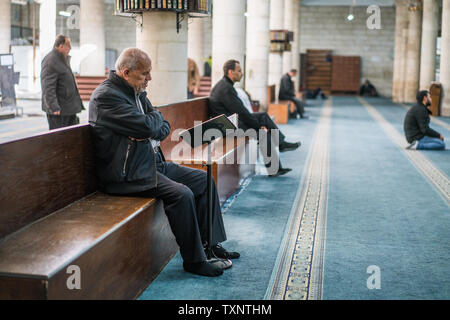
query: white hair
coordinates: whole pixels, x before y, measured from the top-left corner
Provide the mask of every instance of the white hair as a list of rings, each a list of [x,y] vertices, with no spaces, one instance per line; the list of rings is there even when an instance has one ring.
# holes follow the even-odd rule
[[[144,61],[150,61],[150,59],[146,53],[140,49],[136,48],[128,48],[122,51],[122,52],[117,59],[115,66],[116,71],[121,71],[125,69],[126,68],[131,70],[135,70],[139,68],[139,64],[143,62]]]

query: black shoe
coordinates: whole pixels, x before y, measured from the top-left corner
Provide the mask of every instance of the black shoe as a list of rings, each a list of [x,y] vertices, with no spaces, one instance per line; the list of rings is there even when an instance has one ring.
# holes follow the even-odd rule
[[[293,170],[289,168],[279,168],[279,170],[274,174],[268,176],[271,177],[277,177],[285,174]]]
[[[301,146],[301,142],[289,143],[291,142],[284,142],[279,145],[279,151],[282,152],[290,151],[295,150],[299,147]]]
[[[221,244],[220,243],[215,245],[212,248],[213,255],[218,258],[227,259],[236,259],[240,257],[240,254],[237,252],[230,252],[223,248]]]
[[[205,261],[202,262],[194,263],[183,262],[183,267],[185,271],[195,274],[203,276],[215,277],[223,274],[223,268],[219,265]]]
[[[305,115],[301,115],[301,119],[309,119],[309,116]]]

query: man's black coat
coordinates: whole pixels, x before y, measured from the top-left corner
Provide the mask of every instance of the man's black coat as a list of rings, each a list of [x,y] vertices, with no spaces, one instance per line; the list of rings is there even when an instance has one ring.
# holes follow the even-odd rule
[[[279,96],[279,100],[289,100],[296,97],[295,92],[294,84],[289,75],[290,74],[286,74],[282,76],[280,83]]]
[[[253,116],[243,104],[234,88],[233,83],[228,77],[224,76],[211,90],[209,107],[211,112],[211,116],[217,116],[223,114],[227,116],[238,114],[239,123],[238,124],[239,128],[246,130],[251,128],[257,131],[262,127],[257,118],[258,117]]]
[[[420,103],[415,105],[409,109],[405,117],[404,122],[404,130],[406,138],[409,144],[414,141],[419,140],[426,136],[438,138],[440,137],[440,133],[437,132],[429,127],[430,119],[429,113],[431,113],[424,104]]]
[[[49,114],[59,111],[61,116],[74,115],[84,109],[79,93],[74,76],[70,67],[69,59],[57,50],[53,49],[43,60],[41,66],[42,107],[42,110]]]
[[[137,97],[133,88],[124,80],[111,71],[109,77],[92,94],[89,106],[89,122],[92,127],[95,148],[96,162],[96,170],[102,190],[111,193],[118,193],[123,194],[140,192],[156,187],[157,181],[155,153],[151,143],[147,138],[162,141],[170,134],[170,125],[163,117],[161,113],[153,108],[145,92],[140,93]],[[136,104],[136,98],[139,98],[145,113],[140,112]],[[140,142],[134,139],[145,139]]]

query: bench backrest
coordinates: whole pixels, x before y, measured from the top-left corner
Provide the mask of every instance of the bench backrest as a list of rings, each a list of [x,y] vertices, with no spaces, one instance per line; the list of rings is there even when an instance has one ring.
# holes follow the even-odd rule
[[[158,107],[158,109],[163,115],[165,120],[169,122],[171,126],[171,134],[161,144],[161,148],[164,154],[168,155],[170,152],[179,141],[178,136],[172,136],[176,129],[188,129],[194,126],[194,122],[198,121],[202,122],[209,119],[209,111],[208,107],[209,103],[209,98],[201,98],[174,104]]]
[[[97,183],[95,175],[95,162],[89,125],[80,125],[53,131],[23,139],[5,143],[0,145],[0,239],[41,218],[97,190]],[[159,107],[165,119],[171,124],[172,132],[178,128],[186,129],[192,127],[195,121],[204,121],[209,119],[208,98],[202,98]],[[169,137],[160,145],[167,155],[178,142]]]
[[[268,103],[274,103],[276,100],[275,94],[276,90],[276,86],[275,85],[271,85],[267,87],[267,97]]]
[[[97,182],[95,178],[93,147],[91,143],[89,125],[80,125],[50,132],[23,139],[0,144],[0,238],[12,233],[25,226],[97,190]]]

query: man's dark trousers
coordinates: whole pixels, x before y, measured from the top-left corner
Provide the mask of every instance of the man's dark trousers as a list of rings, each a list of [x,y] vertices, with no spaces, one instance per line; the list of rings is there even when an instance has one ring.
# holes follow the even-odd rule
[[[65,127],[79,124],[80,123],[79,119],[77,115],[67,115],[69,116],[53,115],[47,114],[47,118],[49,125],[49,130]]]
[[[278,166],[281,167],[278,155],[275,151],[272,142],[273,142],[279,146],[285,141],[285,136],[274,122],[266,112],[257,112],[250,115],[255,117],[260,125],[266,127],[268,130],[266,138],[266,145],[262,145],[260,142],[261,138],[259,130],[257,132],[257,139],[261,150],[264,157],[264,162],[268,168],[272,162],[278,163]],[[278,130],[278,143],[272,140],[271,130]],[[245,130],[249,129],[243,122],[239,121],[239,128]],[[276,172],[269,172],[269,174],[273,174]]]
[[[145,191],[138,194],[141,195],[158,198],[163,200],[165,212],[167,216],[173,233],[180,248],[180,253],[184,261],[191,263],[205,261],[206,257],[204,250],[203,245],[208,239],[207,184],[207,175],[205,171],[184,167],[172,162],[165,162],[160,152],[158,152],[156,157],[157,173],[157,188]],[[214,181],[212,187],[213,198],[212,233],[212,245],[225,241],[226,237],[218,195]]]
[[[299,99],[295,97],[290,97],[288,100],[292,101],[295,104],[297,113],[301,116],[299,117],[303,117],[304,111],[305,113],[303,102]]]

